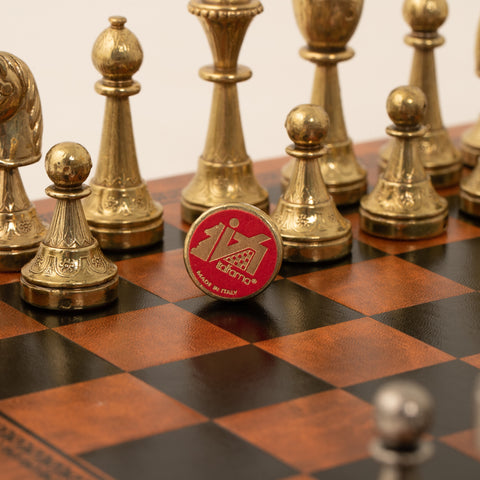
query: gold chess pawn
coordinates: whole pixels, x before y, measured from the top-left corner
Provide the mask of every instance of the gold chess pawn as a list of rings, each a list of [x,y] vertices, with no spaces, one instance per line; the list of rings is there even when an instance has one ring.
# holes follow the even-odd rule
[[[445,38],[436,32],[448,16],[448,6],[446,0],[405,0],[403,7],[403,16],[413,31],[405,37],[405,43],[415,48],[409,85],[418,87],[425,93],[428,103],[424,121],[428,129],[426,133],[420,142],[420,159],[426,171],[430,176],[433,184],[437,189],[459,184],[462,166],[459,152],[454,146],[442,122],[438,92],[434,53],[434,49],[444,44]],[[381,150],[381,167],[385,168],[387,163],[393,152],[393,142],[389,141]]]
[[[65,142],[52,147],[46,156],[46,172],[54,184],[46,188],[46,194],[57,200],[51,223],[44,240],[42,241],[35,257],[21,269],[21,294],[23,299],[29,303],[39,307],[57,310],[75,310],[95,307],[111,302],[117,298],[118,275],[116,265],[104,257],[96,239],[92,236],[83,211],[81,200],[90,194],[90,187],[82,185],[88,176],[92,165],[89,153],[80,145],[75,143]]]
[[[394,239],[417,239],[435,236],[441,234],[446,226],[448,212],[446,200],[437,194],[419,158],[419,144],[428,129],[422,124],[427,101],[423,92],[418,87],[406,86],[392,90],[387,101],[387,112],[394,124],[385,129],[393,139],[392,152],[386,167],[373,191],[361,199],[360,209],[361,229],[372,235]]]
[[[295,262],[314,262],[339,258],[348,254],[351,250],[352,240],[351,225],[338,211],[332,198],[328,193],[322,177],[320,162],[328,154],[323,142],[328,135],[329,118],[324,109],[316,105],[300,105],[290,112],[286,121],[287,132],[294,145],[287,147],[286,151],[294,160],[293,169],[288,186],[279,201],[276,209],[272,216],[280,231],[284,248],[284,260]]]
[[[159,242],[163,235],[163,208],[151,198],[146,185],[140,174],[136,153],[129,100],[129,96],[139,93],[141,85],[132,79],[132,75],[139,69],[143,59],[143,52],[136,36],[124,26],[126,19],[118,15],[109,19],[111,25],[99,35],[93,47],[92,56],[93,64],[104,77],[94,85],[97,93],[106,96],[106,104],[100,151],[95,175],[91,183],[92,195],[84,201],[85,214],[93,233],[103,249],[123,250],[147,246]]]
[[[354,154],[352,142],[347,133],[343,113],[337,63],[351,59],[354,55],[354,50],[346,45],[358,25],[363,6],[363,0],[293,0],[295,16],[300,30],[308,45],[300,50],[300,56],[316,65],[316,70],[311,103],[322,106],[326,111],[330,119],[330,126],[325,142],[327,153],[322,157],[321,164],[322,175],[327,188],[337,205],[352,204],[358,202],[367,189],[366,171],[358,162]],[[289,181],[293,167],[292,161],[282,169],[282,182],[284,189]]]
[[[195,177],[183,191],[181,200],[182,218],[186,223],[191,223],[203,212],[212,207],[226,203],[239,202],[251,204],[267,212],[269,208],[268,192],[258,184],[253,174],[253,164],[246,151],[240,115],[237,87],[236,83],[250,79],[252,73],[249,68],[237,65],[238,57],[245,34],[253,18],[264,10],[259,0],[191,0],[188,7],[190,12],[198,17],[206,33],[214,58],[214,65],[200,68],[200,77],[214,83],[213,97],[206,143],[203,153],[199,160],[198,167]]]
[[[473,167],[477,164],[477,161],[480,156],[480,117],[476,124],[462,135],[461,142],[461,150],[463,162],[466,166]],[[476,73],[480,78],[480,21],[477,30],[476,49],[475,53],[476,59]]]
[[[0,271],[17,271],[33,257],[46,231],[25,191],[18,168],[35,163],[40,159],[43,127],[40,99],[34,77],[25,63],[14,55],[0,51]]]

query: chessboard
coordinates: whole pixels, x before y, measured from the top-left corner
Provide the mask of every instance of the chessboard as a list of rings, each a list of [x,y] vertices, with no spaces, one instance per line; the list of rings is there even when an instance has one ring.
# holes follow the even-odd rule
[[[165,240],[153,249],[112,256],[120,273],[119,301],[101,310],[60,314],[33,308],[20,300],[19,274],[0,274],[0,479],[7,479],[225,480],[329,480],[375,478],[379,468],[369,456],[368,447],[375,434],[372,399],[378,388],[391,379],[408,379],[421,383],[432,393],[437,407],[432,432],[437,454],[423,467],[423,479],[480,478],[480,455],[473,446],[473,387],[480,370],[480,220],[464,216],[458,209],[458,188],[441,191],[451,205],[447,232],[440,237],[419,241],[392,241],[371,237],[359,231],[358,206],[341,210],[352,223],[355,238],[351,255],[341,261],[313,264],[284,264],[277,279],[259,296],[242,302],[222,302],[203,295],[189,279],[183,263],[183,243],[189,227],[180,221],[180,192],[190,179],[188,175],[149,182],[153,197],[165,206]],[[273,204],[280,196],[280,169],[286,158],[254,163],[258,181],[268,189]],[[361,162],[368,168],[370,188],[376,183],[379,141],[355,147]],[[40,214],[48,221],[52,212],[52,200],[35,202]],[[464,128],[451,130],[456,140]]]

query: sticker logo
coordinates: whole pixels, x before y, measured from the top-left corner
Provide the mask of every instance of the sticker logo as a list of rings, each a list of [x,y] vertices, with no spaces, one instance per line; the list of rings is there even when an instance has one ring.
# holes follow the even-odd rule
[[[261,217],[257,212],[245,211],[238,209],[222,209],[204,218],[199,224],[192,227],[193,233],[186,245],[186,264],[190,274],[199,287],[207,293],[219,298],[240,299],[254,294],[263,289],[276,274],[275,270],[278,263],[278,248],[275,236]]]

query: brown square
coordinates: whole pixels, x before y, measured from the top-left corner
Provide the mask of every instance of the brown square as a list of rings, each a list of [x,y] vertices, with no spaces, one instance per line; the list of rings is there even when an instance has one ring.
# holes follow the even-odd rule
[[[468,430],[459,432],[449,435],[441,437],[440,441],[459,451],[464,454],[473,458],[480,462],[480,453],[477,448],[475,444],[475,434],[474,430]]]
[[[479,369],[480,369],[480,354],[476,354],[474,355],[468,356],[461,359],[463,361]]]
[[[244,439],[304,473],[331,468],[367,457],[367,449],[369,438],[373,436],[372,406],[348,393],[339,389],[321,393],[274,405],[229,416],[216,420],[218,424]]]
[[[466,287],[407,261],[391,256],[387,256],[366,261],[293,277],[290,280],[366,315],[372,315],[445,298],[461,295],[474,291]]]
[[[452,217],[448,218],[448,223],[446,231],[441,235],[427,239],[408,241],[391,240],[373,236],[366,233],[360,229],[360,217],[359,213],[345,215],[351,221],[353,236],[357,239],[362,242],[392,255],[394,255],[457,241],[480,237],[480,228]]]
[[[206,421],[205,417],[159,391],[128,374],[120,374],[12,398],[0,401],[0,408],[8,415],[64,452],[74,455],[196,424]]]
[[[171,302],[176,302],[196,297],[203,295],[190,278],[184,265],[183,256],[183,250],[179,249],[157,254],[150,255],[122,261],[118,262],[119,275],[153,293]]]
[[[134,370],[184,359],[244,345],[248,343],[238,337],[172,304],[159,306],[56,328],[57,332],[125,370]]]
[[[47,328],[36,321],[7,304],[0,301],[0,309],[1,313],[0,318],[0,339],[6,338],[38,331],[44,330]]]
[[[19,281],[20,277],[20,273],[14,272],[2,272],[4,273],[0,273],[0,285],[4,285],[5,284],[14,282]]]
[[[382,323],[369,318],[364,318],[257,343],[257,346],[338,387],[344,387],[452,360],[455,358]]]

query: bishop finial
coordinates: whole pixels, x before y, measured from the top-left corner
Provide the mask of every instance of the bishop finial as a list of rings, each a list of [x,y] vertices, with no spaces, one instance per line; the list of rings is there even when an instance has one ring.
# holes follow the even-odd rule
[[[425,33],[433,33],[437,31],[440,26],[444,23],[448,15],[448,5],[446,0],[405,0],[403,7],[403,13],[405,21],[409,24],[414,32]]]

